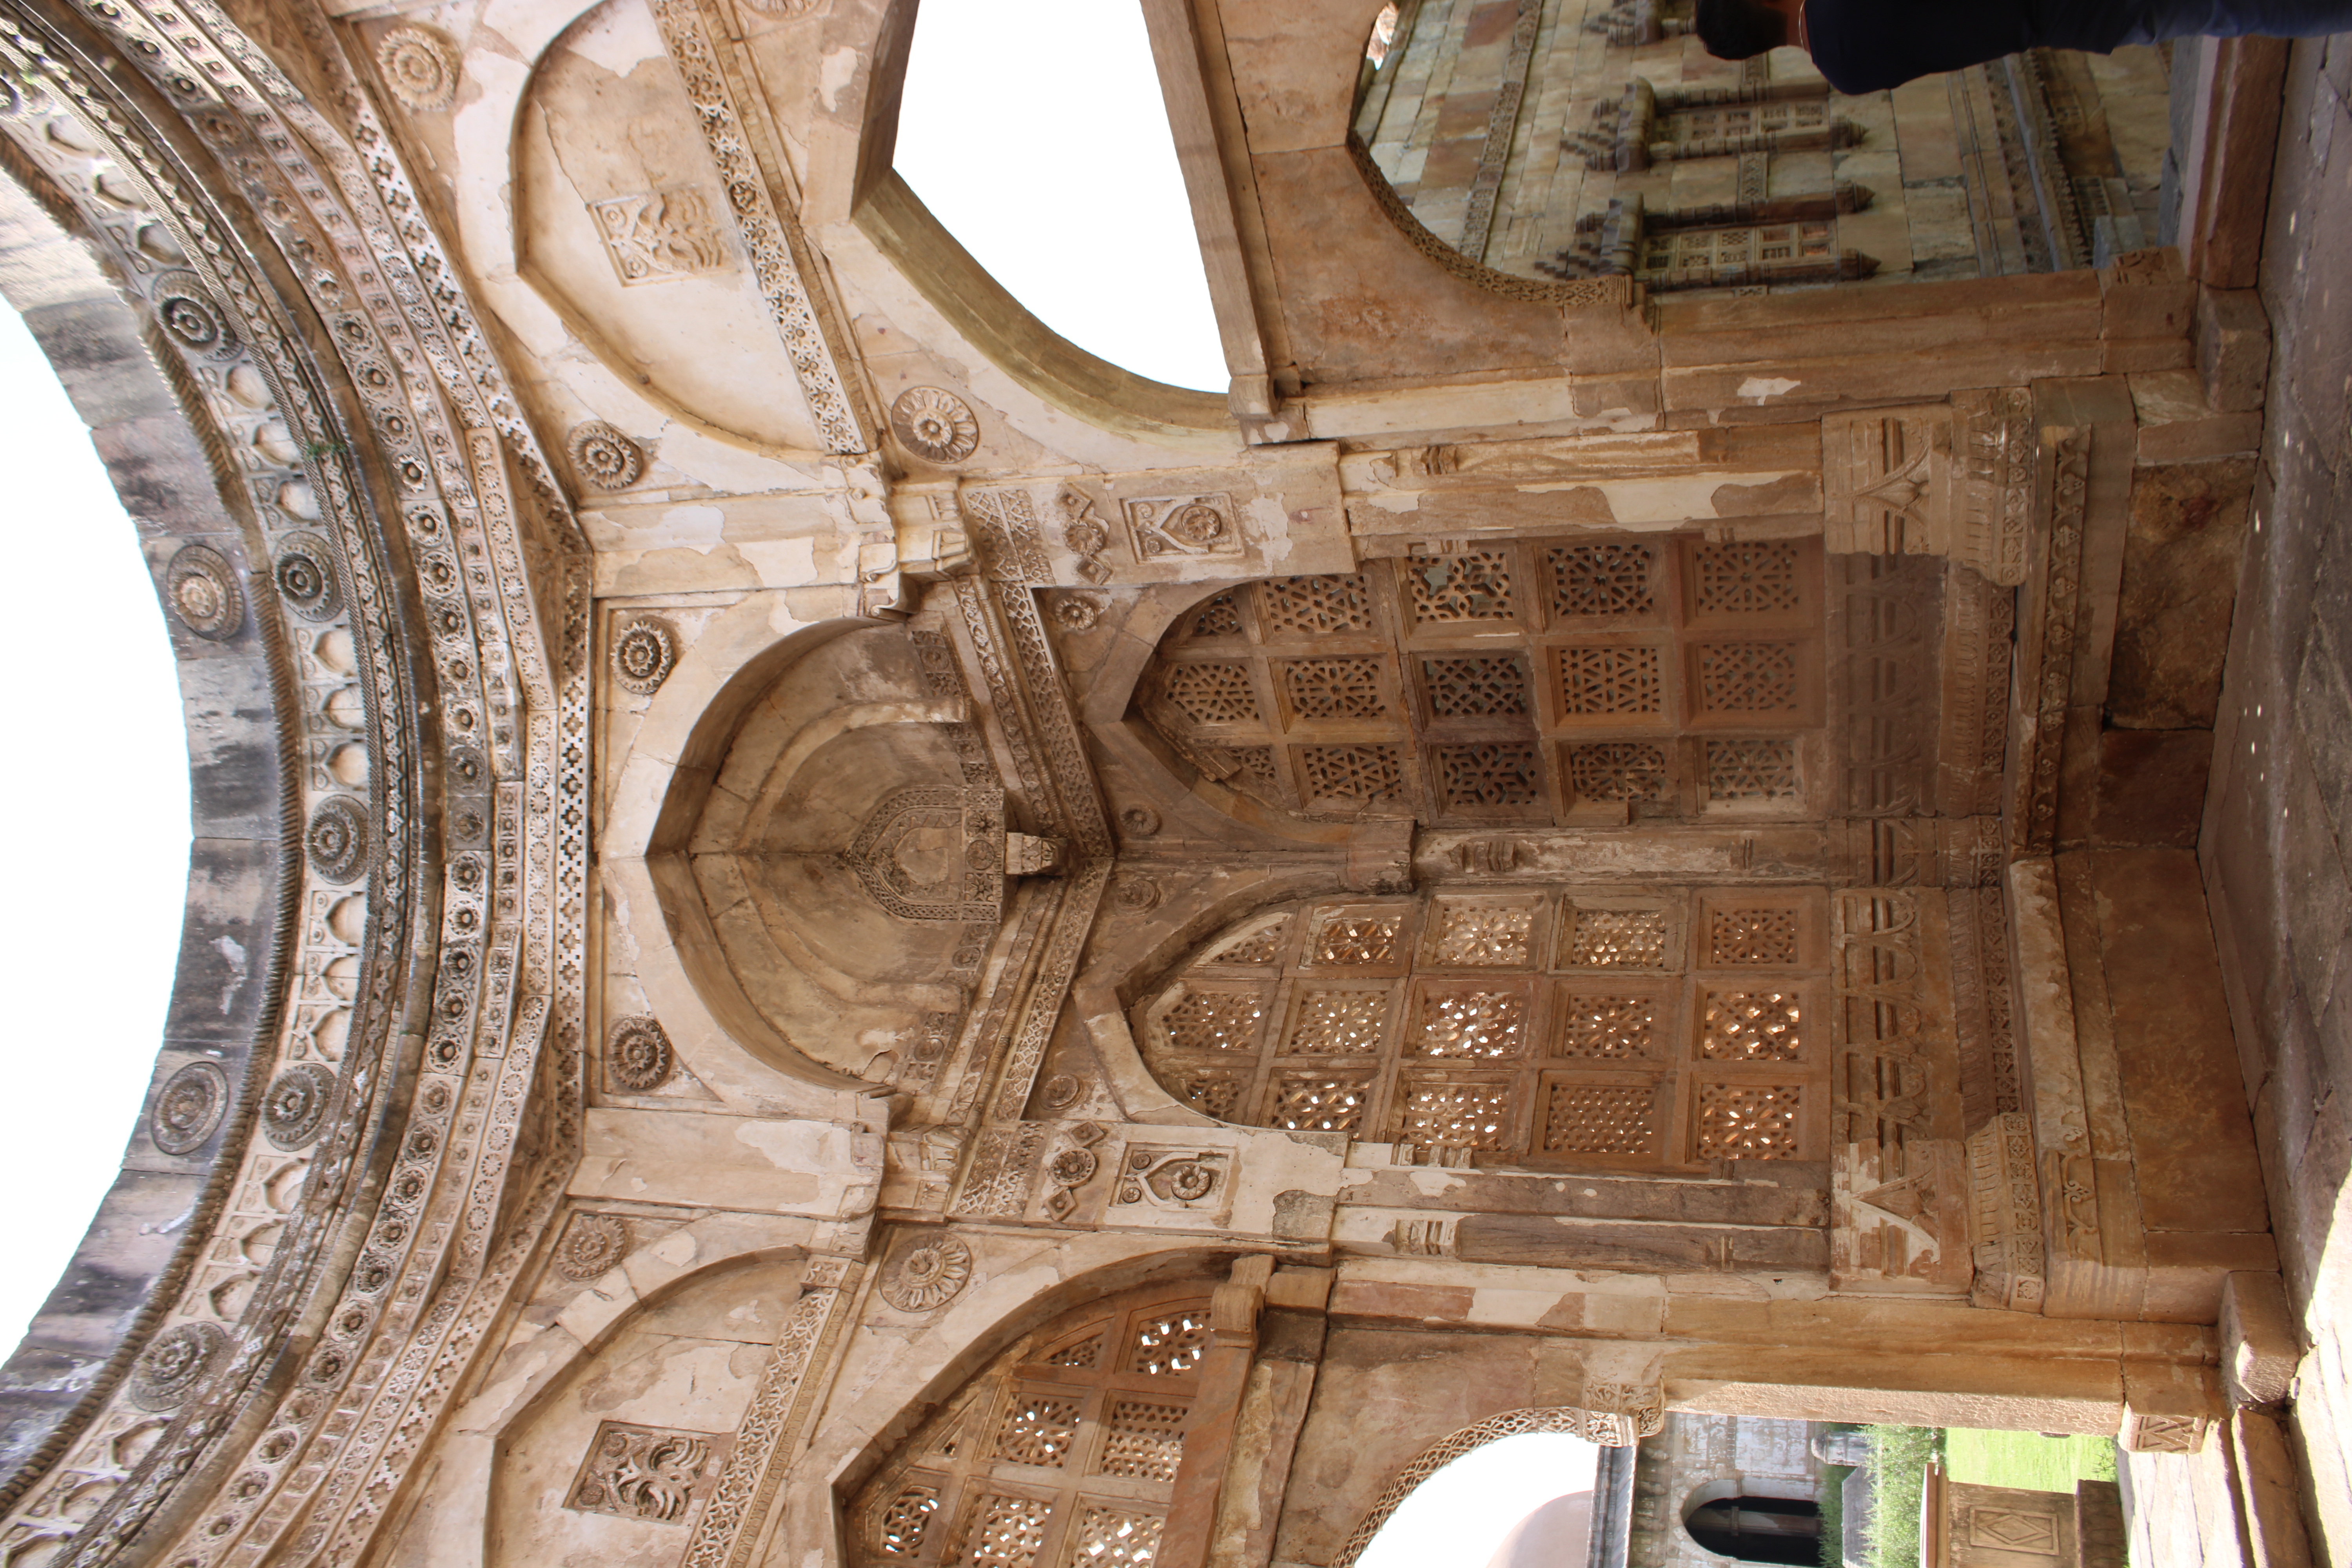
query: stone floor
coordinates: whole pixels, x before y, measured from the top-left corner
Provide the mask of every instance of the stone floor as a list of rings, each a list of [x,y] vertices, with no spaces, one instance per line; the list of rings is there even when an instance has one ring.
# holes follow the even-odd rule
[[[2275,345],[2253,531],[2241,586],[2200,854],[2288,1286],[2306,1345],[2281,1446],[2265,1460],[2263,1431],[2231,1432],[2194,1460],[2135,1455],[2128,1472],[2135,1568],[2210,1563],[2352,1564],[2351,1382],[2346,1343],[2352,1296],[2352,881],[2345,851],[2352,824],[2352,36],[2297,44],[2293,54],[2260,284]],[[2274,1514],[2267,1529],[2248,1499],[2292,1481],[2302,1497],[2307,1547]]]

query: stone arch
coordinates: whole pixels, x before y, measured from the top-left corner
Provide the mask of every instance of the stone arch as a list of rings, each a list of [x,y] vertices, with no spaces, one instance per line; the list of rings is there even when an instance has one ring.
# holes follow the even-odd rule
[[[1818,1560],[1821,1517],[1817,1502],[1809,1498],[1790,1498],[1752,1490],[1742,1478],[1731,1478],[1705,1483],[1690,1491],[1678,1512],[1682,1529],[1695,1545],[1717,1556],[1737,1562],[1811,1563]],[[1766,1526],[1752,1542],[1742,1542],[1757,1523]],[[1812,1525],[1810,1533],[1802,1527],[1807,1521]]]
[[[1518,1409],[1492,1416],[1457,1431],[1427,1447],[1394,1477],[1368,1510],[1332,1562],[1331,1568],[1351,1568],[1381,1528],[1413,1490],[1445,1466],[1477,1448],[1502,1438],[1527,1433],[1559,1433],[1577,1436],[1603,1447],[1626,1447],[1658,1431],[1662,1416],[1656,1409],[1634,1413],[1600,1412],[1574,1407]]]
[[[272,1041],[284,1015],[301,874],[302,791],[292,764],[301,729],[297,670],[316,670],[329,626],[292,639],[275,613],[269,542],[214,459],[254,437],[223,428],[179,362],[148,299],[124,279],[79,218],[68,195],[10,146],[0,172],[0,240],[25,263],[6,273],[7,294],[85,418],[134,528],[163,606],[187,724],[193,837],[178,963],[156,1062],[124,1163],[57,1286],[0,1373],[1,1500],[11,1500],[113,1395],[190,1276],[236,1174],[273,1068]],[[73,1517],[88,1519],[115,1489],[112,1480],[75,1489]],[[173,244],[160,221],[139,231],[159,253]],[[348,668],[353,654],[347,627],[332,648]],[[275,404],[256,374],[245,386],[269,407]]]

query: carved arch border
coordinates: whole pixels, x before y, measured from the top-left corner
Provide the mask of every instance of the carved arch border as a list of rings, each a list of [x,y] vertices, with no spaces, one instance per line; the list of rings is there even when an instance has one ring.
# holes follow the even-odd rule
[[[1657,1406],[1633,1413],[1598,1411],[1574,1406],[1523,1409],[1503,1413],[1461,1429],[1425,1448],[1391,1479],[1335,1557],[1329,1568],[1352,1568],[1364,1550],[1410,1494],[1427,1479],[1454,1460],[1501,1438],[1532,1433],[1551,1433],[1576,1436],[1602,1447],[1627,1447],[1663,1428],[1663,1412]]]

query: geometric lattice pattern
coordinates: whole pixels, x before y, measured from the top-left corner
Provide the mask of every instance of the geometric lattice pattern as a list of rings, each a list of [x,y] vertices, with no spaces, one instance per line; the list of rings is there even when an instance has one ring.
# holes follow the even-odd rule
[[[1798,1121],[1805,1089],[1800,1084],[1701,1083],[1697,1094],[1695,1147],[1697,1159],[1775,1159],[1798,1157],[1799,1149]]]
[[[1142,1568],[1158,1556],[1210,1334],[1207,1292],[1196,1283],[1095,1296],[1016,1343],[955,1387],[929,1417],[890,1449],[882,1465],[847,1501],[852,1528],[845,1568],[871,1568],[884,1563],[935,1568]]]
[[[1536,748],[1531,744],[1486,743],[1434,748],[1442,791],[1447,807],[1454,809],[1523,805],[1534,803],[1539,796],[1541,783]]]
[[[1217,595],[1202,605],[1192,616],[1191,635],[1195,637],[1217,637],[1241,636],[1244,628],[1235,594],[1230,591]]]
[[[1181,664],[1171,667],[1166,685],[1168,700],[1197,723],[1255,723],[1261,716],[1246,663],[1221,661]]]
[[[1370,658],[1290,661],[1280,666],[1285,691],[1295,715],[1302,720],[1376,719],[1388,710],[1380,684],[1381,660]]]
[[[1037,1394],[1026,1394],[1017,1397],[1003,1414],[996,1436],[995,1457],[1017,1463],[1058,1468],[1064,1463],[1075,1438],[1079,1409],[1078,1401]]]
[[[1711,801],[1765,801],[1792,799],[1800,793],[1795,742],[1778,740],[1711,740],[1706,742],[1705,791]]]
[[[1190,1406],[1130,1399],[1116,1399],[1110,1404],[1106,1422],[1106,1437],[1095,1467],[1097,1473],[1129,1479],[1173,1481],[1181,1455],[1181,1431]]]
[[[1195,1373],[1211,1338],[1206,1310],[1196,1310],[1158,1319],[1138,1326],[1128,1370],[1160,1376],[1181,1376]]]
[[[1704,1058],[1724,1060],[1794,1061],[1801,1058],[1804,1053],[1802,1004],[1798,993],[1779,991],[1718,991],[1709,988],[1702,993],[1699,1053]]]
[[[1257,585],[1258,604],[1270,633],[1315,635],[1371,629],[1372,620],[1370,600],[1362,578],[1354,574],[1275,579]]]
[[[1692,1164],[1698,1156],[1697,1081],[1702,1076],[1717,1102],[1716,1139],[1742,1139],[1740,1157],[1764,1157],[1784,1133],[1780,1157],[1822,1159],[1799,1143],[1822,1133],[1790,1108],[1827,1089],[1827,1044],[1812,1014],[1826,989],[1827,889],[1802,888],[1465,889],[1455,885],[1405,897],[1310,899],[1247,915],[1225,934],[1213,934],[1131,1015],[1148,1068],[1173,1096],[1227,1122],[1475,1151],[1482,1161]],[[1233,966],[1270,929],[1290,933],[1249,969]],[[1734,1131],[1727,1117],[1744,1106],[1755,1123]],[[1909,1078],[1883,1094],[1916,1092]],[[1188,1004],[1190,1031],[1175,1026]]]
[[[1389,996],[1386,990],[1354,989],[1350,990],[1303,990],[1298,996],[1291,1029],[1281,1047],[1286,1054],[1314,1055],[1364,1054],[1378,1051],[1383,1040],[1389,1011]]]
[[[1177,617],[1139,688],[1140,713],[1227,805],[1238,795],[1274,810],[1325,818],[1380,811],[1445,828],[1502,819],[1591,826],[1620,805],[1647,819],[1781,812],[1801,802],[1796,751],[1824,709],[1820,542],[1805,540],[1717,544],[1691,535],[1487,540],[1444,553],[1370,561],[1360,573],[1266,580],[1228,588]]]
[[[1266,1124],[1289,1131],[1358,1133],[1361,1129],[1370,1095],[1371,1080],[1367,1077],[1314,1076],[1282,1076],[1276,1080]]]
[[[1644,616],[1652,612],[1656,550],[1647,543],[1612,543],[1552,548],[1547,552],[1552,574],[1555,613],[1563,616]]]
[[[1658,647],[1647,645],[1573,646],[1559,649],[1558,660],[1563,712],[1572,715],[1650,715],[1664,711],[1664,689]]]
[[[1510,618],[1513,613],[1510,555],[1506,552],[1475,550],[1454,555],[1409,562],[1403,570],[1416,624]]]
[[[1389,745],[1303,746],[1298,752],[1309,799],[1339,799],[1370,803],[1387,799],[1400,792],[1403,779],[1402,757],[1398,748]]]
[[[1656,1021],[1656,999],[1649,996],[1570,994],[1563,999],[1559,1010],[1559,1027],[1554,1055],[1567,1058],[1610,1059],[1649,1057],[1654,1054],[1654,1026]]]
[[[1800,703],[1798,645],[1792,643],[1704,644],[1697,656],[1701,708],[1707,713],[1745,712],[1776,713],[1795,711]]]
[[[1369,965],[1388,963],[1395,958],[1402,926],[1402,915],[1327,914],[1315,924],[1309,942],[1309,962],[1318,965]]]
[[[1424,683],[1432,713],[1438,718],[1526,715],[1529,711],[1527,677],[1524,663],[1515,657],[1476,655],[1423,658]]]
[[[1518,967],[1527,964],[1535,910],[1530,906],[1465,906],[1448,901],[1438,905],[1432,918],[1436,929],[1432,948],[1433,961],[1448,966]]]
[[[1655,1108],[1657,1090],[1654,1086],[1556,1082],[1549,1086],[1541,1142],[1547,1152],[1609,1155],[1636,1155],[1650,1152],[1657,1143]]]
[[[1043,1543],[1045,1526],[1054,1506],[1050,1501],[1013,1495],[981,1493],[967,1507],[966,1521],[954,1551],[955,1561],[971,1568],[1031,1568]]]
[[[1213,962],[1223,964],[1265,965],[1277,961],[1289,922],[1286,917],[1271,922],[1240,941],[1228,943],[1212,954]]]
[[[1078,1517],[1070,1554],[1071,1568],[1148,1568],[1155,1560],[1164,1523],[1160,1516],[1137,1513],[1105,1505],[1087,1503]]]
[[[1714,967],[1756,965],[1786,967],[1797,963],[1799,956],[1797,915],[1790,910],[1717,910],[1710,912],[1709,963]]]
[[[1573,924],[1563,959],[1570,967],[1655,969],[1664,963],[1668,931],[1667,918],[1662,910],[1578,908],[1572,912]]]
[[[1398,1141],[1454,1148],[1500,1151],[1510,1138],[1511,1113],[1509,1087],[1500,1082],[1452,1080],[1408,1073],[1401,1083],[1399,1110],[1396,1119]]]
[[[1664,795],[1667,761],[1664,748],[1642,742],[1611,742],[1571,746],[1568,750],[1570,785],[1578,799],[1606,801],[1657,801]]]
[[[1426,994],[1422,999],[1416,1036],[1408,1047],[1418,1056],[1497,1060],[1517,1058],[1524,1048],[1528,1005],[1524,995],[1516,992],[1496,993],[1445,990]]]
[[[1169,1011],[1164,1021],[1172,1040],[1190,1050],[1255,1050],[1264,1010],[1264,999],[1255,993],[1229,991],[1192,991]]]
[[[930,1520],[940,1505],[937,1488],[918,1485],[908,1487],[898,1494],[884,1512],[877,1533],[877,1545],[884,1553],[898,1556],[913,1556],[920,1551]]]
[[[1798,575],[1798,549],[1788,541],[1701,545],[1694,552],[1694,598],[1701,614],[1772,614],[1797,610],[1803,601]]]

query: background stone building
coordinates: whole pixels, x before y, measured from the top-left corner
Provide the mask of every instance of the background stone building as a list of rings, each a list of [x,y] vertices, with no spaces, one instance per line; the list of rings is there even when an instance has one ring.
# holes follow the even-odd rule
[[[1448,1458],[1507,1432],[1563,1430],[1622,1447],[1675,1413],[2089,1431],[2247,1475],[2287,1452],[2275,1405],[2301,1352],[2271,1211],[2196,857],[2269,350],[2252,272],[2278,53],[2203,50],[2171,108],[2179,245],[2147,232],[2146,142],[2036,189],[2120,179],[2107,249],[1988,250],[1974,214],[2018,184],[1911,172],[1910,100],[1822,108],[1866,130],[1826,154],[1894,162],[1837,239],[1880,262],[1869,284],[1650,289],[1654,266],[1530,268],[1566,242],[1507,157],[1485,248],[1448,226],[1436,149],[1412,174],[1358,134],[1370,0],[1147,5],[1233,382],[1225,397],[1148,384],[1050,335],[982,274],[890,170],[908,0],[454,0],[430,6],[0,0],[7,288],[87,412],[152,559],[190,697],[199,826],[177,1003],[121,1184],[5,1377],[0,1563],[28,1563],[1251,1564],[1347,1568],[1400,1498]],[[1710,139],[1695,117],[1804,98],[1698,100],[1647,69],[1673,18],[1635,8],[1552,28],[1580,86],[1526,121],[1612,101],[1573,211],[1696,210],[1751,153],[1629,162]],[[1763,181],[1817,195],[1824,151],[1765,130]],[[2242,1487],[2243,1514],[2273,1543],[2304,1528],[2293,1489]],[[1990,75],[1933,89],[1919,138],[1994,89]]]

